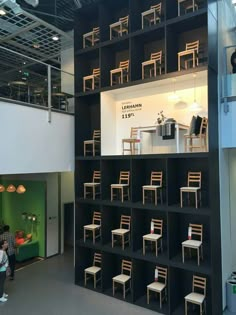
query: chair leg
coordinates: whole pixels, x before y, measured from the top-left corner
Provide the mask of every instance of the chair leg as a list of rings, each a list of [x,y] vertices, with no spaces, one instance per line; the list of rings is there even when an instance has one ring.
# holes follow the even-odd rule
[[[182,261],[184,264],[185,261],[185,259],[184,254],[185,256],[184,250],[184,246],[182,246]]]
[[[85,270],[84,275],[84,286],[88,285],[87,284],[87,274]]]
[[[86,242],[86,230],[84,228],[84,242]]]
[[[187,315],[188,310],[187,309],[188,305],[187,304],[187,300],[185,300],[185,315]]]
[[[113,188],[111,186],[111,201],[113,201]]]
[[[86,199],[86,186],[84,186],[84,199]]]
[[[182,209],[183,205],[183,200],[182,197],[183,199],[182,195],[182,191],[180,189],[180,204]]]
[[[199,251],[199,247],[197,248],[198,262],[198,267],[200,264],[200,258]]]
[[[195,193],[195,206],[197,210],[198,207],[198,201],[197,190]]]
[[[145,255],[145,239],[143,239],[143,255]]]
[[[95,200],[95,186],[92,187],[93,200]]]
[[[122,250],[124,250],[124,235],[122,235]]]
[[[96,289],[96,274],[94,274],[94,289]]]
[[[112,234],[112,249],[114,246],[114,234]]]
[[[147,303],[148,305],[150,300],[149,293],[149,289],[147,287]]]
[[[162,292],[160,290],[160,310],[162,307]]]
[[[93,230],[93,244],[95,244],[95,230]]]
[[[125,282],[123,285],[123,297],[125,300]]]
[[[157,205],[157,190],[155,188],[154,195],[155,201],[155,205]]]
[[[113,279],[113,297],[115,293],[115,283]]]
[[[124,192],[122,187],[121,190],[121,200],[123,204],[124,198]]]
[[[143,206],[145,203],[145,189],[143,187]]]
[[[158,242],[156,240],[155,244],[156,256],[158,256]]]

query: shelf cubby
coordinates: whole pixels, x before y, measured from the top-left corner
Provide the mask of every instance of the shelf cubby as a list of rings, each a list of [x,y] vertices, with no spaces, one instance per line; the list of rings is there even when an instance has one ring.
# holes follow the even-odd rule
[[[156,266],[165,268],[169,269],[166,265],[134,259],[133,263],[134,281],[133,279],[134,293],[134,302],[135,304],[149,309],[153,311],[159,312],[165,314],[169,314],[169,304],[168,279],[169,275],[167,270],[167,301],[163,301],[161,310],[160,307],[159,298],[159,294],[151,292],[150,297],[150,302],[151,303],[147,304],[147,285],[148,285],[155,281],[155,270]]]
[[[112,159],[102,160],[102,168],[101,168],[103,176],[102,179],[102,199],[105,200],[111,200],[111,184],[118,184],[119,182],[120,171],[132,171],[131,170],[131,166],[129,157],[128,157],[124,159]],[[132,181],[131,176],[132,176],[131,172],[130,173],[130,182]],[[130,198],[131,196],[131,184],[130,186]]]
[[[76,183],[75,181],[76,189],[75,194],[77,198],[83,198],[84,196],[84,183],[91,183],[93,179],[93,172],[96,171],[100,171],[100,161],[98,160],[80,160],[82,161],[77,161],[75,168],[76,172],[78,169],[80,174],[79,178],[76,178]],[[100,199],[101,196],[96,196],[96,199]],[[92,197],[88,198],[85,199],[91,199]]]
[[[180,207],[180,187],[186,187],[187,185],[188,172],[201,172],[202,179],[201,180],[201,201],[199,207],[199,209],[203,208],[207,208],[209,206],[208,197],[209,188],[208,159],[206,158],[196,158],[189,159],[168,159],[168,180],[167,184],[168,188],[168,205],[173,206]],[[190,207],[196,210],[196,214],[198,209],[195,209],[195,204],[193,198],[194,193],[189,193],[190,201],[190,206],[185,201],[187,193],[183,193],[183,207]]]
[[[84,156],[84,145],[83,141],[92,139],[94,130],[101,130],[100,117],[100,94],[93,94],[77,98],[76,101],[75,116],[79,118],[84,117],[80,120],[80,124],[75,126],[75,156]]]
[[[138,202],[142,203],[142,185],[150,185],[151,173],[152,171],[161,172],[163,173],[163,185],[162,192],[163,200],[163,204],[161,204],[160,195],[157,191],[158,200],[156,208],[162,207],[166,202],[166,194],[167,172],[167,168],[166,159],[156,158],[154,157],[152,158],[136,159],[132,161],[132,202]],[[146,206],[150,205],[150,202],[146,201],[145,204]],[[154,203],[151,204],[154,205]]]
[[[181,268],[189,268],[189,269],[201,272],[210,273],[211,260],[211,254],[210,250],[211,246],[210,241],[210,222],[208,217],[199,215],[197,214],[185,214],[169,213],[168,217],[169,229],[168,231],[169,235],[169,248],[170,260],[175,264]],[[185,252],[185,263],[182,262],[182,242],[188,240],[188,227],[190,223],[203,225],[203,242],[202,240],[203,248],[203,259],[200,260],[200,264],[198,267],[197,258],[197,250],[191,249],[191,258],[186,247]]]
[[[132,235],[133,243],[133,250],[142,257],[151,259],[155,258],[157,262],[159,258],[162,259],[168,259],[167,235],[167,217],[166,213],[162,211],[154,210],[136,209],[134,208],[132,212],[132,217],[133,231],[132,229],[133,237]],[[163,251],[160,249],[158,249],[158,256],[156,257],[155,253],[155,249],[154,242],[146,241],[146,251],[144,256],[143,253],[143,236],[150,233],[151,223],[151,219],[156,219],[163,220],[163,232],[162,237]],[[158,247],[160,247],[161,242],[159,239],[158,243]]]
[[[170,281],[171,285],[170,286],[170,313],[174,315],[180,315],[184,314],[184,297],[192,292],[192,280],[194,275],[201,277],[206,278],[206,314],[212,314],[211,291],[210,280],[209,276],[202,273],[194,272],[183,270],[176,268],[170,267]],[[196,305],[194,309],[192,308],[193,304],[188,303],[189,306],[188,310],[188,314],[191,315],[199,314],[199,307]]]

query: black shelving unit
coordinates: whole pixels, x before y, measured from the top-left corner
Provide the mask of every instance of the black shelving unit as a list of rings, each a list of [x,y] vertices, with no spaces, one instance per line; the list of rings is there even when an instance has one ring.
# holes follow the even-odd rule
[[[84,287],[84,269],[92,265],[93,254],[99,251],[102,255],[102,280],[96,291],[112,297],[112,277],[120,273],[122,258],[133,262],[132,289],[125,301],[165,314],[184,314],[184,296],[191,292],[192,276],[196,274],[207,278],[207,314],[218,315],[222,314],[220,248],[220,216],[219,201],[218,148],[217,95],[217,59],[215,55],[215,48],[217,27],[208,12],[208,7],[213,1],[203,2],[197,11],[178,16],[177,0],[166,0],[162,2],[162,18],[161,23],[142,29],[141,20],[141,13],[159,1],[147,0],[137,0],[115,1],[103,0],[91,6],[78,10],[75,16],[75,85],[76,97],[75,120],[75,193],[76,206],[75,225],[75,283]],[[112,90],[137,85],[146,82],[170,78],[197,71],[208,69],[208,83],[209,153],[154,154],[146,155],[104,156],[83,156],[83,140],[92,139],[93,129],[101,129],[101,115],[100,92]],[[181,242],[186,240],[188,223],[203,224],[203,237],[204,259],[198,267],[196,256],[187,259],[182,264]],[[197,209],[192,205],[185,204],[181,209],[179,188],[186,185],[188,171],[202,171],[202,205]],[[148,306],[146,298],[146,286],[154,280],[154,270],[156,265],[168,268],[168,299],[161,310],[159,306],[159,300],[152,298]],[[142,236],[150,231],[151,218],[163,220],[163,252],[159,251],[157,256],[149,249],[144,257],[142,253]],[[199,67],[177,72],[177,52],[183,49],[186,42],[200,39]],[[142,185],[148,184],[152,170],[163,172],[163,204],[158,200],[157,206],[148,202],[143,206],[142,199]],[[120,215],[131,215],[131,243],[122,250],[120,246],[111,247],[111,230],[119,227]],[[149,58],[151,51],[163,50],[163,68],[162,75],[155,78],[141,80],[141,63]],[[130,171],[130,200],[110,202],[110,185],[118,182],[120,170]],[[101,239],[94,244],[91,240],[83,241],[83,225],[91,223],[93,211],[100,211],[102,218]],[[130,82],[110,87],[110,70],[116,68],[120,61],[130,59]],[[91,181],[93,170],[100,170],[102,175],[101,182],[101,193],[95,200],[83,198],[83,182]],[[129,34],[109,41],[109,25],[125,15],[129,15]],[[101,68],[101,80],[100,87],[93,91],[82,92],[83,76],[90,74],[95,67]],[[100,29],[100,42],[93,47],[82,48],[82,35],[98,25]],[[122,293],[118,291],[114,298],[123,299]],[[93,290],[93,285],[88,284],[87,288]]]

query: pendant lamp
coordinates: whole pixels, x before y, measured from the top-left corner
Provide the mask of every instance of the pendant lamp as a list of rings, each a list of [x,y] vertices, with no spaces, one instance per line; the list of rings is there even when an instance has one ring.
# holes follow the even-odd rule
[[[16,191],[16,187],[14,185],[10,184],[7,188],[7,192],[15,192]]]
[[[0,185],[0,192],[4,192],[5,191],[5,187],[1,184]]]
[[[16,190],[16,191],[18,194],[22,194],[26,192],[26,188],[22,185],[19,185]]]

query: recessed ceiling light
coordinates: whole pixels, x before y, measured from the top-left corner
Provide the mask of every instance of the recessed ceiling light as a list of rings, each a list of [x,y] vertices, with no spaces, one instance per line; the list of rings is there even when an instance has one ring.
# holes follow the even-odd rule
[[[56,35],[55,35],[51,38],[55,41],[58,41],[59,39],[60,38]]]
[[[40,48],[40,45],[37,43],[33,43],[33,47],[36,49]]]
[[[4,9],[0,9],[0,16],[2,16],[6,15],[6,11]]]

